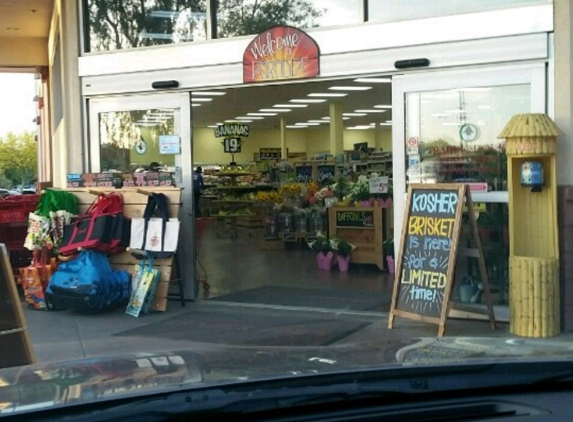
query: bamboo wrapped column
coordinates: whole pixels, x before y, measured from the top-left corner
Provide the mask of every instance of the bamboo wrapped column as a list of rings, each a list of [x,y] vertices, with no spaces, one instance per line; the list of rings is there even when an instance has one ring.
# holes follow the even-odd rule
[[[560,333],[559,254],[558,247],[556,161],[556,141],[561,132],[550,118],[543,114],[521,114],[513,117],[498,137],[506,139],[506,151],[508,159],[509,226],[510,240],[510,291],[509,295],[510,307],[510,332],[519,336],[539,338],[554,336]],[[543,166],[544,184],[540,192],[533,192],[530,187],[521,186],[520,168],[524,161],[539,161]]]

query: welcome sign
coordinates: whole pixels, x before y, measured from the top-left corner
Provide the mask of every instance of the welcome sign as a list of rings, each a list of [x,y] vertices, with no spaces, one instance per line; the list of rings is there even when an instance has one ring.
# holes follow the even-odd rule
[[[314,39],[304,32],[296,28],[288,26],[278,26],[267,30],[255,37],[247,47],[243,56],[243,79],[244,83],[310,78],[318,76],[320,55],[319,48]]]

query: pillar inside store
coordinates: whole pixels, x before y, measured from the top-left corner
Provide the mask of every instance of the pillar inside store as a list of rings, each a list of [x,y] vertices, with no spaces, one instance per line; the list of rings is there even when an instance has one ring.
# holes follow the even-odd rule
[[[379,151],[382,150],[383,131],[383,127],[379,124],[377,123],[375,127],[375,149]]]
[[[344,148],[343,139],[343,106],[339,103],[334,102],[329,104],[330,130],[330,153],[335,156],[343,153]]]
[[[284,161],[288,159],[287,145],[286,136],[286,122],[285,118],[281,118],[280,121],[280,131],[281,153],[281,157]]]

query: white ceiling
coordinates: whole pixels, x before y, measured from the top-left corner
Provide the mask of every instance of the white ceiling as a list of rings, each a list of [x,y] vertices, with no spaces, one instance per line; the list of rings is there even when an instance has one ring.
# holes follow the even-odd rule
[[[287,125],[292,125],[310,120],[319,120],[329,116],[329,103],[334,101],[342,103],[344,113],[364,109],[373,109],[377,105],[391,105],[391,83],[355,83],[354,78],[346,80],[316,81],[307,81],[294,83],[270,85],[250,85],[238,88],[232,88],[219,90],[212,89],[208,91],[226,92],[223,96],[198,95],[193,93],[193,100],[212,97],[212,101],[199,103],[202,105],[192,108],[194,127],[204,127],[229,120],[265,109],[269,109],[278,104],[288,104],[293,99],[309,99],[308,95],[315,93],[347,93],[347,96],[339,98],[329,98],[326,102],[315,104],[310,104],[305,108],[293,108],[288,112],[281,112],[274,116],[268,116],[261,120],[257,120],[247,124],[254,128],[276,128],[280,126],[280,118],[284,116]],[[369,113],[365,116],[353,117],[343,122],[345,127],[385,122],[392,119],[391,108],[382,113]],[[328,89],[334,86],[352,86],[373,87],[365,91],[341,91]]]
[[[54,0],[0,0],[0,37],[32,37],[47,38],[49,34],[50,22],[51,22]]]

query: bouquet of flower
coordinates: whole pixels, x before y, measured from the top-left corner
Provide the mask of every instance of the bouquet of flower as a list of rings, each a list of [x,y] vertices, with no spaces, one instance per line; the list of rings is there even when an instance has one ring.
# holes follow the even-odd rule
[[[355,201],[365,201],[371,198],[369,183],[369,178],[364,175],[360,175],[357,180],[352,187],[350,192],[351,198]]]
[[[335,238],[330,240],[332,250],[336,251],[339,256],[345,257],[349,255],[356,247],[356,246],[343,239],[339,238]]]

